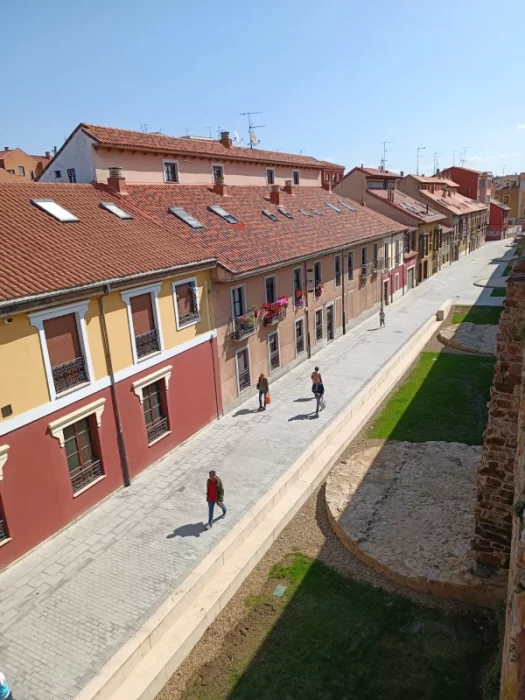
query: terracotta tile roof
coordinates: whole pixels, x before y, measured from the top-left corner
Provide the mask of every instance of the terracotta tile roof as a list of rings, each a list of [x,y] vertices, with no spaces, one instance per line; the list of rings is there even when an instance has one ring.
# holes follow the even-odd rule
[[[240,274],[314,255],[324,250],[333,249],[394,232],[405,231],[407,227],[346,198],[343,200],[356,209],[352,212],[339,204],[340,197],[319,187],[296,186],[294,196],[281,191],[281,205],[293,214],[293,220],[278,212],[278,207],[269,201],[270,188],[254,186],[235,186],[227,188],[230,196],[222,197],[206,186],[198,185],[170,186],[162,185],[128,185],[128,195],[120,200],[129,207],[131,203],[155,217],[175,233],[204,247],[209,257],[216,257],[222,265],[235,274]],[[191,229],[169,212],[169,207],[181,207],[207,227],[203,230]],[[217,203],[241,222],[240,226],[229,224],[207,208]],[[278,222],[273,222],[261,212],[266,208],[278,217]],[[329,201],[342,211],[337,212],[326,206]],[[312,213],[312,208],[321,211],[321,216]],[[301,209],[310,212],[311,216],[302,215]]]
[[[19,182],[25,181],[25,177],[19,175],[15,173],[10,173],[4,169],[0,169],[0,181]]]
[[[442,178],[437,176],[426,176],[410,175],[410,177],[423,184],[427,184],[446,185],[450,187],[458,188],[459,187],[458,183],[446,178]]]
[[[398,190],[375,190],[367,190],[367,194],[377,197],[383,200],[393,207],[401,211],[406,215],[410,216],[420,223],[430,223],[442,220],[446,218],[443,214],[429,207],[423,203]],[[393,197],[393,201],[388,200],[390,192]]]
[[[216,140],[189,138],[177,138],[162,134],[150,133],[94,125],[85,123],[81,123],[78,128],[82,128],[84,132],[97,141],[100,145],[145,150],[184,155],[206,156],[215,158],[254,161],[269,164],[287,164],[292,166],[316,168],[339,168],[344,169],[344,167],[330,162],[318,160],[312,157],[271,151],[233,146],[229,148],[224,146],[220,141]]]
[[[490,199],[490,204],[498,207],[504,210],[509,211],[511,210],[511,207],[499,201],[494,199]]]
[[[130,212],[124,201],[114,198],[104,187],[89,185],[49,184],[24,181],[19,183],[0,183],[0,302],[35,295],[73,288],[88,284],[154,271],[205,260],[209,255],[187,237],[178,237],[176,231],[169,231],[136,211]],[[79,222],[61,223],[32,204],[31,199],[52,199],[79,218]],[[113,201],[133,216],[132,220],[122,220],[100,207],[100,202]]]
[[[354,168],[360,170],[369,176],[377,177],[390,178],[400,178],[401,176],[397,173],[391,171],[365,167],[361,167],[357,168]]]
[[[444,190],[438,190],[433,193],[428,190],[420,190],[420,193],[427,197],[436,203],[446,208],[454,215],[459,215],[477,212],[488,209],[486,205],[480,202],[476,201],[457,193],[447,196]]]

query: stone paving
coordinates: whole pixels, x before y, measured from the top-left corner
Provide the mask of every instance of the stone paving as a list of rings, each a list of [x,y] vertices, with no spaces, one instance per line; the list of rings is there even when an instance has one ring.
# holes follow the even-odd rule
[[[168,597],[174,589],[261,496],[297,460],[307,447],[447,298],[462,306],[477,303],[500,305],[502,301],[472,283],[481,276],[503,271],[490,260],[507,253],[504,242],[490,243],[442,271],[386,309],[386,328],[379,332],[376,314],[318,353],[313,362],[300,365],[272,385],[272,404],[264,414],[253,413],[257,399],[213,424],[140,475],[129,488],[118,491],[78,521],[0,574],[0,667],[12,683],[14,696],[24,700],[41,700],[42,693],[57,700],[71,700]],[[205,516],[205,478],[212,465],[224,480],[228,516],[206,533],[201,524]],[[310,375],[313,363],[320,365],[325,383],[327,407],[318,420],[311,420]]]
[[[475,352],[483,354],[495,355],[496,351],[498,327],[497,325],[482,324],[475,324],[467,322],[459,324],[452,324],[440,331],[438,339],[446,345],[448,341],[452,341],[452,346],[470,352]]]

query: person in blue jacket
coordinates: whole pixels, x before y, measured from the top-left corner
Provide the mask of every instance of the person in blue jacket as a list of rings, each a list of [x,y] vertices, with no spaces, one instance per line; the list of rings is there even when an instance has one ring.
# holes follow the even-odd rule
[[[7,683],[7,681],[3,673],[0,672],[0,700],[14,700],[13,696]]]

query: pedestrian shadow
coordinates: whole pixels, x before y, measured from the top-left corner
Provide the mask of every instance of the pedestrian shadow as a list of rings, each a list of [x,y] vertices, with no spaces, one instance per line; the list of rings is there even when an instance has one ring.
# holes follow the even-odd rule
[[[299,414],[295,416],[288,419],[288,422],[303,420],[309,420],[312,415],[313,414],[309,413],[307,414]]]
[[[242,409],[233,414],[233,417],[235,417],[247,415],[260,412],[258,408],[254,409]]]
[[[199,537],[205,530],[205,524],[201,522],[183,525],[177,528],[171,533],[166,536],[166,539],[170,539],[178,537]]]
[[[313,395],[312,397],[300,398],[294,400],[294,402],[309,402],[313,400],[314,400],[315,397]]]
[[[380,330],[379,328],[370,328],[372,329],[367,329],[367,332],[374,332]]]

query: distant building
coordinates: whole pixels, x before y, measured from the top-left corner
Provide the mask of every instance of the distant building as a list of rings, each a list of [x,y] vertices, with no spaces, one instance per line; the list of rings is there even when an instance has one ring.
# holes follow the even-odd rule
[[[509,206],[498,201],[491,199],[490,203],[489,222],[487,229],[487,240],[500,240],[511,236],[520,230],[521,226],[509,226],[507,219],[510,208]]]
[[[437,176],[454,181],[458,184],[458,190],[459,194],[483,203],[488,207],[490,204],[492,181],[493,177],[490,171],[483,172],[459,166],[453,166],[437,173]]]
[[[30,155],[18,148],[12,149],[5,147],[3,151],[0,151],[0,181],[12,181],[35,180],[39,178],[51,158],[49,151],[45,156],[34,155]]]
[[[495,200],[509,207],[508,220],[509,225],[525,224],[525,173],[521,173],[500,177],[494,178],[495,189],[494,196]]]

